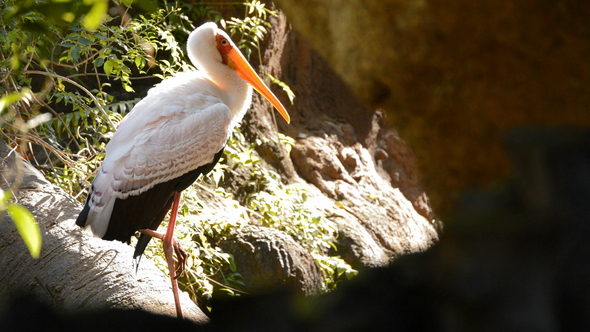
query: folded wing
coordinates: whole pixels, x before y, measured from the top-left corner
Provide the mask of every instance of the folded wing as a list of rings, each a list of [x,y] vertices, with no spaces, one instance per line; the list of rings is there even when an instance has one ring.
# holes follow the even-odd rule
[[[168,83],[165,89],[154,88],[133,110],[123,121],[107,146],[105,159],[98,171],[90,190],[84,211],[80,215],[76,223],[91,230],[95,236],[101,237],[106,233],[116,199],[125,199],[130,196],[137,196],[159,184],[175,179],[212,162],[214,157],[224,146],[229,136],[231,127],[231,113],[228,107],[217,98],[200,87],[198,79],[188,81],[185,76],[176,77],[175,85]]]

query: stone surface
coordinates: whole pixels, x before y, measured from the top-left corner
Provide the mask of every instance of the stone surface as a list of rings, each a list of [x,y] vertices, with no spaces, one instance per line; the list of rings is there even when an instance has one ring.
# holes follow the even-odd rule
[[[263,293],[275,290],[286,290],[295,294],[316,295],[322,290],[322,277],[318,266],[311,254],[289,236],[275,229],[258,226],[250,225],[235,229],[232,233],[221,240],[219,245],[224,251],[233,255],[235,263],[245,285],[244,291],[250,294]]]
[[[265,162],[280,173],[285,181],[302,183],[314,194],[312,201],[318,201],[318,208],[332,211],[331,219],[339,224],[338,252],[350,263],[357,267],[385,265],[400,254],[424,250],[438,239],[439,222],[434,215],[428,199],[419,181],[412,151],[390,126],[382,113],[362,104],[311,46],[292,30],[283,14],[272,19],[273,27],[263,49],[262,59],[265,66],[259,67],[263,77],[267,72],[279,78],[290,86],[297,97],[293,105],[284,99],[285,93],[275,91],[287,107],[292,119],[290,125],[279,119],[275,122],[269,104],[256,101],[245,119],[241,129],[247,139],[265,138],[269,141],[256,149]],[[289,158],[282,145],[277,143],[272,131],[274,127],[297,140]],[[254,99],[261,98],[255,94]]]
[[[526,126],[590,126],[590,50],[590,34],[587,27],[590,19],[590,2],[564,0],[554,1],[532,0],[527,1],[491,0],[478,1],[462,0],[447,1],[407,0],[364,1],[359,0],[276,0],[277,5],[283,10],[295,29],[307,39],[359,98],[372,107],[383,108],[393,126],[414,151],[421,181],[433,203],[435,212],[442,216],[450,213],[461,191],[471,187],[491,185],[510,174],[511,166],[503,142],[503,135],[510,129]],[[293,60],[308,63],[309,58],[301,56]]]

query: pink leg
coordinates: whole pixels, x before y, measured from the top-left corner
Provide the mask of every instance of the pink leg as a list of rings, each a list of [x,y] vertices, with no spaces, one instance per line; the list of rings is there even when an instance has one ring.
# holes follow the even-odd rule
[[[176,276],[176,270],[174,265],[173,254],[173,240],[174,230],[181,193],[179,192],[175,192],[174,199],[170,219],[167,231],[165,236],[163,240],[163,247],[169,270],[173,291],[176,309],[177,313],[177,317],[182,319],[183,317],[182,311],[180,303],[178,287]]]
[[[141,232],[162,239],[164,252],[169,270],[171,280],[177,315],[177,317],[182,319],[183,317],[179,296],[178,286],[176,277],[177,275],[173,258],[173,252],[176,251],[179,255],[179,248],[185,255],[180,254],[179,261],[179,272],[182,272],[186,258],[186,253],[182,250],[173,236],[176,219],[181,193],[177,192],[174,196],[174,199],[169,222],[167,230],[163,237],[161,233],[158,233],[151,230],[138,230]]]

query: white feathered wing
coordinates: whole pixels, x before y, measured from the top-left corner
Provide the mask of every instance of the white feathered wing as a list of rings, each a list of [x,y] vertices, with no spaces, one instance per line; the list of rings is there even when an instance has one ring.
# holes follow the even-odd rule
[[[213,156],[223,148],[232,130],[232,115],[229,108],[210,91],[204,90],[215,88],[205,84],[199,84],[203,79],[199,72],[180,73],[163,84],[151,89],[143,100],[139,102],[123,120],[106,148],[106,156],[96,175],[89,193],[88,204],[90,209],[86,222],[86,229],[91,230],[95,236],[101,237],[106,233],[116,198],[123,199],[130,195],[137,195],[160,183],[179,177],[188,172],[213,161]]]

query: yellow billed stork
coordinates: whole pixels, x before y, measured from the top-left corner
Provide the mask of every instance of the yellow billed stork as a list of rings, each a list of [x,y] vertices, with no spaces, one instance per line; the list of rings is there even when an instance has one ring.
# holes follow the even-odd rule
[[[284,107],[255,72],[226,33],[210,22],[202,25],[189,35],[187,45],[188,56],[198,71],[183,72],[163,81],[148,93],[121,122],[112,138],[106,146],[106,156],[93,181],[84,207],[77,219],[76,223],[101,239],[128,242],[138,230],[141,234],[133,255],[137,263],[152,236],[161,237],[170,274],[178,318],[182,317],[176,277],[183,269],[186,255],[177,243],[173,235],[181,191],[187,188],[202,174],[208,173],[221,157],[225,145],[234,127],[242,118],[250,106],[253,87],[270,101],[287,122],[291,120]],[[155,232],[172,206],[170,220],[165,234]],[[178,268],[174,267],[173,250],[179,258]]]

